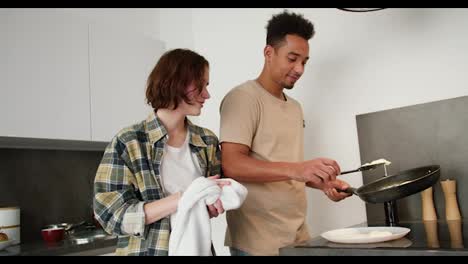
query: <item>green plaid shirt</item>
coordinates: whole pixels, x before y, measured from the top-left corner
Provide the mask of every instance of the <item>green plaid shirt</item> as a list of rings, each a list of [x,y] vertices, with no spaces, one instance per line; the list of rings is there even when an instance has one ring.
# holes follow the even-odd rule
[[[141,213],[142,204],[166,197],[161,181],[160,168],[164,149],[167,139],[167,131],[155,113],[151,113],[146,120],[122,130],[116,135],[107,147],[97,171],[94,183],[94,207],[95,217],[109,234],[118,235],[116,255],[167,255],[170,232],[170,220],[169,216],[148,225],[144,224],[145,218],[144,213],[138,215],[137,222],[141,223],[141,233],[127,234],[122,225],[125,215],[134,214],[138,207]],[[196,156],[203,175],[205,177],[218,174],[222,177],[220,151],[216,135],[210,130],[196,126],[186,119],[190,135],[189,146],[192,154]]]

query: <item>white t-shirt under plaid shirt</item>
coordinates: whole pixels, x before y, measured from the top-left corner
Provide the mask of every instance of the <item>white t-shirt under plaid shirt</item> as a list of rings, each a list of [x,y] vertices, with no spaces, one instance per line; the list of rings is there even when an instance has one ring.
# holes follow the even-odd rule
[[[164,151],[162,156],[160,173],[164,192],[168,195],[185,191],[195,178],[202,176],[200,166],[195,163],[196,159],[195,154],[192,154],[189,147],[189,133],[187,130],[186,138],[183,144],[179,147],[174,147],[167,144],[164,145]],[[140,202],[136,207],[134,211],[130,211],[125,215],[122,223],[122,227],[125,232],[132,234],[137,232],[142,229],[144,224],[141,220],[144,215],[144,210],[143,208],[144,202]],[[173,218],[171,215],[171,224],[173,224]],[[170,139],[168,135],[166,139]]]
[[[188,144],[189,134],[187,131],[187,136],[181,147],[174,147],[167,144],[164,147],[164,152],[161,165],[161,173],[163,188],[168,195],[186,190],[195,178],[202,176],[200,169],[194,162]]]

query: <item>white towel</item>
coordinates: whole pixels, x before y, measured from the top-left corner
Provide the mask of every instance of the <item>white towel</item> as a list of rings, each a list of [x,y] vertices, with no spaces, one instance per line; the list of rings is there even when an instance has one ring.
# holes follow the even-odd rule
[[[199,177],[192,182],[182,196],[178,204],[177,212],[171,215],[171,223],[172,229],[169,242],[169,256],[211,256],[211,224],[208,212],[207,205],[212,205],[219,197],[224,207],[225,211],[239,208],[244,201],[247,195],[247,189],[239,183],[231,179],[226,179],[214,180],[203,177]],[[230,181],[231,185],[226,185],[221,188],[216,184],[216,181]]]

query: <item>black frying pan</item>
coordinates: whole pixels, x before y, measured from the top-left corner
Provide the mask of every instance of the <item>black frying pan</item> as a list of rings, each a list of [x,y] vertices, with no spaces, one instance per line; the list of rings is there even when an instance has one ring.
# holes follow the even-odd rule
[[[343,191],[345,192],[359,196],[364,201],[370,203],[382,203],[400,199],[419,192],[430,187],[436,183],[440,176],[440,165],[430,165],[416,168],[400,172],[399,174],[388,176],[360,187],[356,189],[351,187]]]

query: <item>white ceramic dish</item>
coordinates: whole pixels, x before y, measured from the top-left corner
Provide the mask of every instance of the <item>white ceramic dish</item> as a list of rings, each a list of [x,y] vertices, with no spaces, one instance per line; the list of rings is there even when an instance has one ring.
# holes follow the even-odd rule
[[[410,232],[410,228],[400,227],[395,227],[382,226],[378,227],[364,227],[350,228],[338,229],[325,232],[320,235],[329,241],[336,243],[356,244],[371,243],[377,243],[386,241],[395,240],[403,237]]]
[[[362,248],[366,249],[377,248],[405,248],[409,247],[413,244],[412,241],[404,237],[394,240],[381,242],[371,243],[362,243],[356,244],[346,243],[339,243],[329,242],[328,241],[327,246],[333,248]]]

